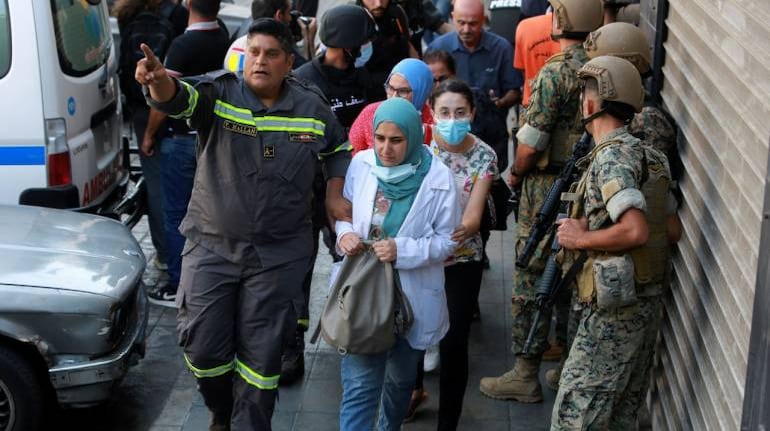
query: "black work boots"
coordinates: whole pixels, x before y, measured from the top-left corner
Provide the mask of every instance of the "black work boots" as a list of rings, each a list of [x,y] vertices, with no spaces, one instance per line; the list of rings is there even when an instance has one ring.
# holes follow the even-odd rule
[[[304,337],[305,327],[298,324],[293,339],[285,346],[282,358],[281,371],[279,382],[280,386],[290,384],[302,378],[304,374]]]

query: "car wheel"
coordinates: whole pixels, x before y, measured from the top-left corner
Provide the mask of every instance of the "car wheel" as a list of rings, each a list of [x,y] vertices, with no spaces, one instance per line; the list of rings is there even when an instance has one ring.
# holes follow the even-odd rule
[[[33,369],[23,357],[10,349],[0,346],[0,431],[19,431],[36,430],[39,425],[39,420],[42,414],[43,400],[40,385]]]

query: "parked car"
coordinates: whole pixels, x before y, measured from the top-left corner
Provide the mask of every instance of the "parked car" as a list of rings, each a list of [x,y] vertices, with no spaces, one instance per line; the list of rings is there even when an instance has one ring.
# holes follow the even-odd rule
[[[39,427],[47,394],[54,395],[60,405],[67,407],[86,407],[105,401],[133,363],[144,356],[148,309],[142,278],[146,263],[141,248],[125,225],[101,216],[29,206],[0,205],[0,431],[33,431]]]

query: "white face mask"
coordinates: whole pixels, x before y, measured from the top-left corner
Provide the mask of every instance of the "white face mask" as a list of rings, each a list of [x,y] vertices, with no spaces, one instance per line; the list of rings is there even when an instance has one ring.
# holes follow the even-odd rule
[[[373,166],[371,172],[380,180],[386,183],[392,184],[396,184],[414,175],[419,165],[405,164],[387,167],[385,166]]]

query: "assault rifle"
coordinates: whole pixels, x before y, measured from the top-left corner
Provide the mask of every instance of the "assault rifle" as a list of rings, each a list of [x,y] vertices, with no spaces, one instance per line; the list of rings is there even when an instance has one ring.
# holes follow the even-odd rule
[[[559,175],[551,187],[542,206],[536,214],[535,221],[522,251],[518,256],[516,262],[516,266],[523,269],[527,267],[538,245],[553,226],[560,206],[561,198],[562,193],[567,191],[572,183],[578,180],[578,172],[575,165],[577,161],[588,154],[591,144],[591,136],[584,132],[580,139],[574,146],[572,155],[566,162]]]
[[[561,290],[572,282],[577,274],[582,268],[588,256],[583,250],[564,276],[563,275],[556,260],[556,256],[560,249],[555,228],[551,234],[551,252],[549,256],[542,276],[540,282],[537,287],[535,295],[538,308],[534,316],[533,321],[526,340],[522,348],[522,354],[527,355],[530,348],[540,320],[543,313],[547,313],[552,307]],[[556,218],[559,220],[567,217],[566,212],[560,212]]]

